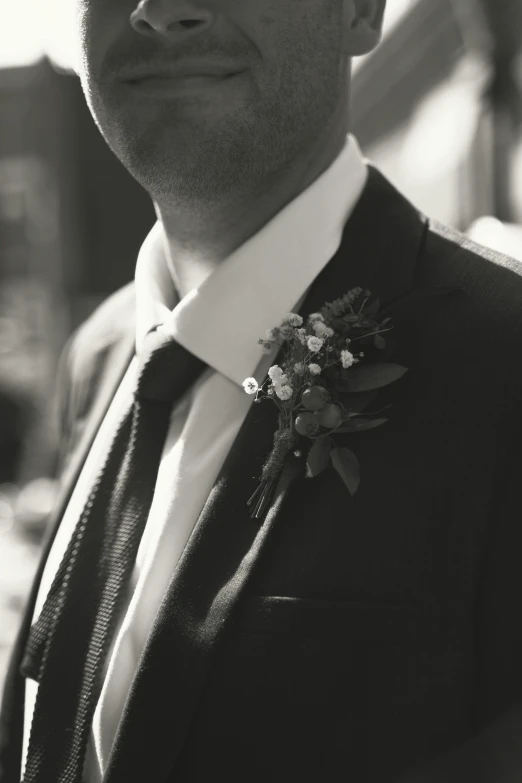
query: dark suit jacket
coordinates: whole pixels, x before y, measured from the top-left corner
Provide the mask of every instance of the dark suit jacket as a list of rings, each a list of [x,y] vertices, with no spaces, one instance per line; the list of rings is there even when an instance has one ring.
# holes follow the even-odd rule
[[[135,678],[105,780],[109,783],[183,783],[216,780],[260,782],[439,783],[520,783],[522,776],[522,501],[521,496],[522,264],[480,247],[420,214],[372,167],[367,187],[345,228],[341,247],[314,282],[300,313],[310,313],[358,284],[370,288],[390,309],[395,325],[391,349],[395,360],[408,367],[409,373],[382,392],[379,405],[392,404],[387,425],[343,439],[359,455],[363,483],[351,498],[333,468],[306,480],[302,460],[293,457],[286,466],[264,525],[250,519],[245,502],[254,490],[278,420],[275,404],[252,405],[174,573]],[[0,727],[1,783],[19,783],[24,684],[18,670],[44,562],[85,456],[134,350],[134,290],[132,284],[108,299],[70,341],[62,359],[63,487],[13,654],[4,693]],[[436,294],[441,285],[457,289]]]

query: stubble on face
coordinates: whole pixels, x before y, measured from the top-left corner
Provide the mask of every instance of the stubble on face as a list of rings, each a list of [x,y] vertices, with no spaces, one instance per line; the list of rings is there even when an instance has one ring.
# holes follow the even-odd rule
[[[97,36],[107,4],[94,0],[83,0],[82,42],[84,51],[81,80],[91,111],[100,130],[111,149],[155,201],[210,211],[219,203],[267,191],[327,135],[346,90],[346,60],[342,53],[343,29],[343,3],[337,0],[241,0],[241,15],[234,16],[237,3],[233,0],[217,0],[216,5],[222,9],[222,23],[213,31],[180,43],[179,50],[172,44],[173,63],[184,57],[236,61],[247,68],[234,84],[213,96],[210,91],[202,95],[178,96],[168,100],[146,100],[130,95],[123,86],[105,75],[99,64],[105,53],[96,49]],[[165,45],[161,43],[161,55],[165,62]],[[148,39],[147,55],[154,51]]]

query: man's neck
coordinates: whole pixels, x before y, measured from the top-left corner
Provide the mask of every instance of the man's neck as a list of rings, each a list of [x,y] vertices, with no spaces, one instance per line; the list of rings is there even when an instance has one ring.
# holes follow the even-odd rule
[[[213,211],[206,208],[204,212],[195,215],[193,209],[186,212],[179,206],[174,210],[155,202],[156,215],[163,225],[166,257],[177,291],[182,299],[190,290],[200,286],[207,276],[234,251],[255,234],[279,212],[308,187],[329,167],[339,154],[346,140],[347,130],[343,127],[329,144],[324,141],[296,163],[288,174],[276,182],[265,183],[264,191],[216,205]]]

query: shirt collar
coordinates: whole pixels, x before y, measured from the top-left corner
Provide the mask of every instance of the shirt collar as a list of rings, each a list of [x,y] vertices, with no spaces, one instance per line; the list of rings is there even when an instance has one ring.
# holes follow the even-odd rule
[[[257,341],[270,329],[280,324],[285,315],[297,308],[311,284],[339,248],[345,223],[353,210],[367,180],[368,171],[355,138],[349,134],[339,155],[319,177],[213,271],[198,288],[193,289],[180,302],[165,258],[163,229],[159,220],[152,228],[139,253],[135,276],[137,313],[136,344],[138,353],[146,332],[159,323],[181,344],[209,365],[239,385],[254,372],[264,354],[263,348]]]

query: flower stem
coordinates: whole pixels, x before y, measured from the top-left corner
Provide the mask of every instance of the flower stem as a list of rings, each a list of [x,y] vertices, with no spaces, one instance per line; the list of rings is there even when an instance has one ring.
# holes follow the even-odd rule
[[[360,315],[365,306],[369,299],[369,297],[368,297],[366,298],[365,298],[357,314]]]
[[[248,502],[249,507],[252,503],[256,503],[251,513],[252,518],[260,519],[264,515],[267,506],[271,498],[275,483],[275,478],[271,477],[261,483],[256,491]],[[257,497],[257,502],[254,501]]]
[[[350,342],[353,342],[357,340],[362,339],[366,337],[373,336],[386,332],[390,331],[393,329],[391,328],[389,329],[384,329],[373,332],[370,332],[366,334],[353,338],[351,338]]]

